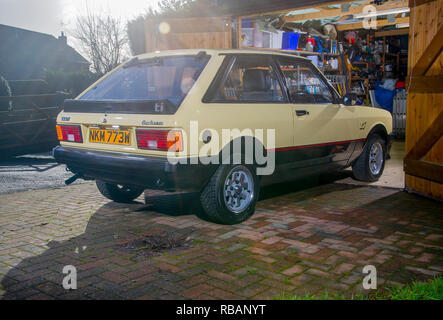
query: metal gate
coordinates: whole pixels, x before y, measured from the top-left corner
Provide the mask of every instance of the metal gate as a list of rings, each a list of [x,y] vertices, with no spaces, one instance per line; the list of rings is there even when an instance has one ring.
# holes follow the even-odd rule
[[[407,99],[407,95],[405,91],[399,91],[394,98],[393,107],[393,115],[392,113],[393,121],[393,133],[396,138],[405,138],[406,122],[406,113]]]
[[[70,98],[72,95],[61,93],[56,94],[26,95],[7,97],[0,97],[0,128],[1,132],[0,139],[0,157],[30,153],[48,151],[53,147],[57,145],[58,141],[55,128],[57,115],[62,109],[64,99]]]

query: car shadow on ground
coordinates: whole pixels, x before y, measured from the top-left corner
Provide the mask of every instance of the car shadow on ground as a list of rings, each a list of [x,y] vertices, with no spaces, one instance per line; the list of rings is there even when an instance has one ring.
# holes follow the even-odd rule
[[[196,214],[201,218],[205,220],[207,219],[203,213],[200,203],[200,193],[174,193],[160,192],[153,190],[145,190],[145,200],[146,206],[139,209],[141,211],[155,211],[164,214],[174,216],[178,216]],[[260,191],[259,201],[273,198],[324,185],[332,183],[352,176],[352,173],[346,171],[328,174],[308,177],[294,181],[266,186],[262,187]],[[308,197],[316,197],[327,191],[319,189],[309,193],[302,194],[303,199],[299,197],[299,200],[304,200]],[[350,188],[357,188],[357,186],[345,185],[338,185],[337,188],[349,189]]]
[[[178,229],[162,225],[160,226],[150,220],[154,215],[163,216],[178,216],[194,214],[199,202],[198,194],[171,194],[148,196],[148,205],[139,201],[128,204],[121,204],[113,202],[107,203],[97,210],[89,219],[84,233],[64,241],[51,241],[47,244],[49,248],[41,254],[23,259],[20,263],[9,270],[0,283],[0,291],[4,291],[3,299],[35,299],[52,297],[66,299],[128,299],[135,298],[136,293],[132,289],[133,284],[129,279],[121,284],[99,277],[106,272],[116,274],[122,269],[115,260],[116,256],[134,260],[144,260],[148,257],[161,253],[174,251],[187,248],[186,237],[197,229],[196,227],[182,228]],[[267,187],[263,189],[261,199],[267,199],[307,189],[323,183],[328,183],[337,179],[330,176],[326,178],[314,178]],[[157,245],[160,249],[140,256],[139,252],[133,250],[127,245],[132,241],[144,242],[146,238],[151,236],[165,238],[168,245]],[[64,277],[62,270],[65,265],[72,265],[78,268],[78,290],[64,290],[61,285]],[[180,298],[153,284],[143,285],[143,290],[156,292],[156,298]],[[174,278],[174,274],[166,270],[158,270],[158,277],[170,277]],[[335,188],[342,189],[339,184]]]
[[[55,159],[49,156],[42,157],[28,156],[24,156],[26,157],[21,156],[21,157],[10,158],[6,159],[0,159],[0,172],[26,172],[31,171],[44,172],[52,169],[60,165],[55,160]]]

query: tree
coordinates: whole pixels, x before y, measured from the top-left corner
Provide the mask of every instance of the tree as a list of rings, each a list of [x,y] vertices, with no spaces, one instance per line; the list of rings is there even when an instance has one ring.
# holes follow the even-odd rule
[[[73,33],[74,38],[78,39],[82,47],[89,57],[92,63],[92,67],[95,72],[99,74],[104,74],[110,71],[121,63],[126,57],[125,52],[128,42],[123,23],[118,19],[110,16],[96,15],[92,14],[88,11],[86,16],[77,17],[76,26]]]
[[[187,11],[192,10],[195,0],[160,0],[158,3],[159,13],[165,16],[170,15],[187,13]]]

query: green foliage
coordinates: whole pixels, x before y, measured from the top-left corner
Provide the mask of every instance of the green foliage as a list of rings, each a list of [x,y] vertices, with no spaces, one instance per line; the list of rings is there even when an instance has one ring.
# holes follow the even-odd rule
[[[349,297],[345,297],[344,295],[338,294],[331,294],[327,291],[317,294],[313,294],[307,293],[304,295],[291,295],[283,294],[277,297],[276,300],[364,300],[369,299],[365,296],[361,294],[357,295],[353,295]]]
[[[147,17],[168,17],[181,16],[190,14],[193,9],[202,1],[196,0],[160,0],[157,5],[159,10],[155,10],[150,7],[144,16]]]
[[[132,55],[138,55],[144,53],[146,48],[145,39],[144,23],[145,19],[143,16],[139,16],[132,20],[127,23],[127,31],[129,43]]]
[[[387,288],[387,296],[392,300],[443,300],[443,277],[436,277],[433,281],[425,282],[413,282],[401,288],[399,287],[393,287]]]
[[[316,294],[307,293],[304,295],[291,295],[283,294],[277,297],[276,300],[443,300],[443,277],[435,277],[432,281],[422,282],[414,281],[402,287],[398,286],[394,286],[386,287],[377,292],[368,294],[358,293],[354,295],[348,296],[341,294],[329,294],[327,291]]]
[[[257,273],[257,269],[253,268],[252,269],[249,265],[247,269],[248,274],[252,275]]]
[[[45,76],[45,80],[48,84],[51,92],[61,91],[72,94],[75,96],[79,94],[87,88],[93,83],[100,78],[100,75],[88,71],[86,72],[73,72],[69,73],[59,70],[46,70]]]

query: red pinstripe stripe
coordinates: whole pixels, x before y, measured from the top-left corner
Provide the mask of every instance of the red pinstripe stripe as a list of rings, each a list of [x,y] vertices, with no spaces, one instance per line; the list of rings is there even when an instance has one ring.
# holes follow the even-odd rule
[[[283,147],[274,149],[268,149],[267,152],[272,152],[283,151],[301,149],[307,148],[320,147],[334,145],[345,144],[355,142],[362,142],[367,140],[365,139],[358,139],[354,140],[350,140],[344,141],[332,142],[317,144],[308,145],[298,146]]]

